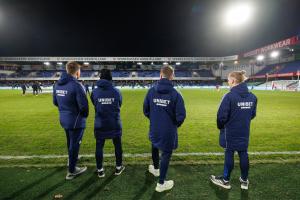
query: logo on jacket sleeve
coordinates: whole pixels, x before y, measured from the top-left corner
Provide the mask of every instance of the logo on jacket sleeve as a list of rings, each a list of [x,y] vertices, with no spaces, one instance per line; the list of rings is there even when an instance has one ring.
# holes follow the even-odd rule
[[[170,102],[170,100],[158,99],[153,99],[153,103],[158,106],[161,106],[166,107]]]

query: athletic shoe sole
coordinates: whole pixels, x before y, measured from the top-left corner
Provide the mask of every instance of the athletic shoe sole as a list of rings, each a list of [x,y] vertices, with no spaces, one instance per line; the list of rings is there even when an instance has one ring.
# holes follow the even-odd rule
[[[152,174],[153,176],[158,177],[160,176],[160,173],[157,174],[155,173],[151,170],[152,168],[150,170],[150,165],[148,168],[148,172]],[[153,169],[154,169],[154,168],[153,167]]]
[[[105,174],[101,175],[98,175],[99,178],[104,178],[105,176]]]
[[[174,186],[174,181],[171,186],[168,188],[164,188],[157,186],[156,185],[155,191],[160,193],[161,192],[167,191],[172,189]]]
[[[75,174],[68,175],[66,176],[66,180],[71,180],[85,172],[87,169],[87,167],[84,167],[82,170]]]
[[[248,185],[246,186],[242,184],[242,180],[240,176],[239,180],[241,184],[241,189],[244,190],[248,190]],[[249,183],[248,182],[248,184],[249,184]]]
[[[125,167],[123,166],[120,172],[117,173],[116,171],[114,174],[114,175],[119,176],[125,169]]]
[[[212,183],[225,189],[229,189],[227,190],[231,189],[231,186],[230,185],[226,185],[222,184],[221,183],[217,181],[211,176],[210,179]]]

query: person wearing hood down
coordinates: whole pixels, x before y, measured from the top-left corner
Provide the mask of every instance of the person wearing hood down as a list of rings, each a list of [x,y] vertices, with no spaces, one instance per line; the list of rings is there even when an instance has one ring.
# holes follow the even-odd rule
[[[166,180],[165,181],[169,163],[173,150],[178,147],[178,139],[177,130],[183,123],[186,116],[186,112],[183,99],[181,95],[173,86],[171,81],[174,77],[174,69],[170,66],[163,66],[160,73],[160,79],[155,86],[150,89],[145,97],[143,109],[144,114],[150,121],[150,125],[149,138],[152,144],[152,155],[153,165],[149,165],[148,171],[156,177],[159,177],[159,181],[156,186],[155,191],[160,192],[172,189],[174,182],[173,180]],[[160,164],[159,161],[159,150],[162,151]]]
[[[79,150],[85,127],[86,127],[86,119],[89,113],[88,102],[84,88],[82,84],[77,80],[80,76],[80,65],[75,62],[68,62],[66,65],[66,69],[67,73],[64,72],[61,77],[53,87],[53,101],[54,105],[58,107],[60,119],[60,124],[64,129],[66,134],[69,160],[68,161],[68,172],[66,178],[68,180],[72,179],[86,171],[88,167],[78,167],[76,166],[78,158]]]
[[[228,76],[228,83],[231,89],[229,93],[225,94],[221,102],[217,115],[217,126],[220,131],[220,146],[224,148],[225,152],[225,159],[223,175],[219,176],[211,175],[210,179],[213,183],[226,189],[231,189],[230,181],[230,175],[234,167],[234,152],[237,151],[239,156],[240,162],[241,175],[239,179],[241,185],[241,189],[247,190],[249,185],[248,176],[249,167],[248,150],[250,127],[251,120],[255,118],[256,115],[257,99],[255,95],[248,91],[247,85],[244,81],[246,80],[245,71],[233,71]]]
[[[116,166],[115,171],[115,175],[119,175],[123,172],[125,168],[122,164],[122,145],[121,141],[122,131],[122,126],[120,116],[120,110],[122,103],[122,97],[120,91],[113,86],[112,82],[112,78],[111,71],[107,69],[102,69],[100,73],[100,80],[96,82],[97,88],[93,90],[91,96],[91,100],[94,106],[95,110],[94,134],[96,141],[96,150],[95,155],[96,161],[97,173],[99,178],[105,177],[103,165],[103,150],[106,139],[112,139],[115,148]]]

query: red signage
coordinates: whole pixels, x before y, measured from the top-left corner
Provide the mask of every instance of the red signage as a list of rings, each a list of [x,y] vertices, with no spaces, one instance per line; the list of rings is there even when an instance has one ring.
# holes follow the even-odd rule
[[[277,42],[263,47],[261,48],[256,49],[243,54],[244,57],[248,57],[253,56],[260,54],[263,54],[269,51],[282,48],[285,47],[297,44],[299,41],[299,37],[297,36],[293,36],[293,37],[283,40]]]

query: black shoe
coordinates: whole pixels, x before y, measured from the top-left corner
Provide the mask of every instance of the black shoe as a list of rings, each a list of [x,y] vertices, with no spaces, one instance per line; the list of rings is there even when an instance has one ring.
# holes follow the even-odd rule
[[[99,178],[101,178],[105,177],[105,173],[103,169],[101,170],[96,170],[96,172]]]
[[[210,178],[211,182],[214,184],[226,189],[231,189],[231,186],[229,181],[223,180],[225,179],[221,176],[217,176],[211,175]]]
[[[117,167],[115,170],[115,175],[119,176],[117,175],[119,175],[124,171],[125,167],[123,166],[122,166],[118,169]]]

